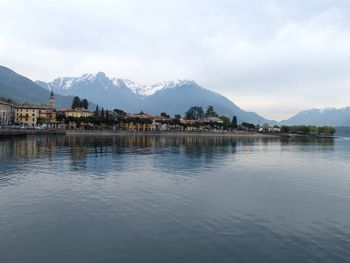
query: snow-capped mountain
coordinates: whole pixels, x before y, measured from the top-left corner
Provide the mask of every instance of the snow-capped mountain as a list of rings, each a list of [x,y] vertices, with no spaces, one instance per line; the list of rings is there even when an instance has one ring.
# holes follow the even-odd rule
[[[19,103],[46,104],[48,104],[48,100],[50,95],[50,92],[26,77],[17,73],[10,69],[4,66],[0,66],[0,97],[13,100]],[[55,94],[55,104],[56,108],[70,107],[74,96],[66,96],[58,94]],[[92,110],[97,106],[91,100],[89,104],[89,109]]]
[[[122,79],[122,80],[127,87],[136,94],[142,96],[148,96],[152,95],[158,91],[164,89],[174,88],[183,86],[184,85],[188,84],[192,81],[184,80],[170,81],[155,83],[157,84],[148,85],[140,84],[127,79]],[[115,82],[121,79],[114,79],[111,81]]]
[[[182,115],[192,106],[201,106],[205,109],[208,105],[212,105],[218,113],[231,117],[236,115],[238,120],[262,124],[274,122],[267,120],[255,113],[245,111],[241,109],[225,97],[200,86],[194,81],[186,80],[167,81],[149,85],[140,84],[127,79],[115,78],[109,78],[102,72],[95,74],[85,74],[80,77],[60,77],[48,83],[37,81],[36,83],[59,94],[68,95],[75,95],[86,98],[96,103],[101,107],[112,109],[118,108],[128,112],[135,113],[142,111],[152,114],[158,114],[161,112],[166,112],[171,115],[178,114]]]
[[[36,81],[37,84],[50,90],[52,90],[56,93],[66,95],[72,95],[82,97],[95,102],[99,105],[106,108],[113,109],[118,105],[120,108],[129,109],[131,104],[138,108],[139,100],[139,96],[130,90],[125,84],[123,80],[117,79],[112,80],[106,76],[102,71],[96,74],[85,74],[80,77],[61,77],[57,78],[51,82],[46,83],[41,81]],[[118,104],[115,102],[118,101]]]
[[[350,107],[339,108],[339,109],[335,108],[313,109],[303,111],[295,115],[287,120],[281,122],[281,124],[288,125],[300,125],[304,124],[320,126],[321,125],[328,125],[340,127],[341,126],[350,126]]]
[[[110,89],[117,89],[126,87],[136,95],[145,96],[149,96],[160,90],[165,89],[180,87],[187,84],[190,84],[192,81],[185,80],[167,81],[149,85],[140,84],[128,79],[124,79],[116,78],[109,79],[103,72],[100,72],[96,74],[85,74],[80,77],[61,77],[57,78],[51,82],[45,84],[40,81],[36,81],[39,83],[49,89],[57,92],[71,94],[73,93],[76,94],[74,91],[78,89],[81,84],[86,84],[93,83],[97,84],[105,90]]]

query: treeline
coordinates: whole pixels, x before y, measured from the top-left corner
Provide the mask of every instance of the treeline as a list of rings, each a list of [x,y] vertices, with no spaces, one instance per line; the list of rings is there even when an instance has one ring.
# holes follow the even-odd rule
[[[172,118],[165,112],[160,113],[160,116],[164,118],[155,120],[156,123],[180,126],[185,128],[190,127],[200,128],[205,126],[207,127],[230,131],[231,130],[255,132],[268,133],[282,133],[308,135],[334,135],[336,131],[335,127],[327,126],[323,126],[319,127],[307,125],[283,126],[280,127],[276,125],[271,127],[267,124],[261,125],[257,125],[247,122],[237,123],[237,118],[235,115],[231,120],[226,116],[220,115],[215,111],[213,106],[208,106],[205,112],[201,106],[191,106],[185,113],[185,119],[191,122],[181,122],[181,114],[175,114],[174,118]],[[141,110],[137,116],[127,116],[127,113],[120,109],[115,109],[112,111],[104,110],[104,107],[100,110],[98,105],[97,105],[93,116],[76,118],[77,117],[65,117],[64,114],[57,113],[57,120],[61,121],[65,121],[65,123],[74,122],[78,124],[83,123],[91,123],[95,125],[117,125],[123,123],[153,124],[153,120],[151,118],[141,117],[145,113]],[[79,97],[75,97],[72,104],[72,108],[88,108],[88,101],[85,99],[81,100]]]
[[[328,126],[319,126],[321,127],[313,126],[301,125],[298,125],[294,126],[281,126],[281,128],[280,132],[283,133],[301,134],[306,135],[333,135],[336,133],[336,129],[334,127]]]

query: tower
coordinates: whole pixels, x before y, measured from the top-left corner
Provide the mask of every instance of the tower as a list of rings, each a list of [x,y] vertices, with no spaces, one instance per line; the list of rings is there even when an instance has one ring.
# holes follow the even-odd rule
[[[49,108],[53,110],[55,105],[55,100],[53,91],[51,90],[49,102]]]

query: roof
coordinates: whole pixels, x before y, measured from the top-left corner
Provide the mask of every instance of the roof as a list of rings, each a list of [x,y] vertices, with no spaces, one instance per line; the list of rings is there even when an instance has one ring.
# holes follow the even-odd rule
[[[197,123],[198,121],[199,120],[195,120],[182,118],[181,117],[180,122],[186,124],[187,123],[191,124],[192,123]]]
[[[142,118],[149,119],[164,120],[171,119],[160,115],[141,114],[127,114],[126,117],[133,118]]]
[[[27,105],[21,104],[23,105],[14,105],[15,108],[20,109],[48,109],[48,106],[44,105]]]
[[[223,120],[217,117],[207,117],[209,118],[205,118],[201,121],[206,122],[212,122],[223,123]]]
[[[77,109],[66,108],[62,108],[57,111],[62,112],[86,112],[91,113],[91,112],[85,109],[79,109],[75,108]]]
[[[153,115],[145,114],[127,114],[126,117],[133,118],[146,118],[150,119],[155,117]]]
[[[10,103],[0,100],[0,104],[4,105],[8,105],[9,106],[14,107],[14,105]]]

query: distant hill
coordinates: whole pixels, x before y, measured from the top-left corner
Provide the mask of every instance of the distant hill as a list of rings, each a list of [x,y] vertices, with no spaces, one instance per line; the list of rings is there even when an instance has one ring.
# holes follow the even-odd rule
[[[171,115],[178,114],[183,115],[192,106],[202,106],[205,111],[208,105],[212,105],[219,114],[225,115],[231,118],[236,115],[239,121],[251,122],[257,124],[272,123],[276,122],[264,118],[255,113],[245,111],[237,106],[227,98],[217,93],[211,91],[200,86],[194,81],[183,80],[163,82],[150,85],[144,85],[138,84],[130,80],[114,78],[110,79],[102,72],[95,74],[85,74],[80,77],[64,77],[58,78],[48,83],[37,81],[36,83],[47,89],[51,89],[58,94],[69,95],[77,95],[92,100],[102,107],[110,109],[119,108],[131,113],[137,113],[143,111],[152,114],[158,114],[161,112],[165,112]]]
[[[303,124],[320,126],[324,125],[328,125],[338,127],[350,127],[350,107],[346,107],[338,109],[334,108],[318,109],[314,109],[303,111],[286,120],[280,122],[281,125],[303,125]]]
[[[44,104],[48,104],[50,94],[49,90],[42,87],[35,83],[31,80],[19,74],[4,66],[0,66],[0,97],[13,100],[19,103]],[[55,102],[56,108],[70,107],[74,96],[68,96],[57,94],[55,94]],[[95,104],[90,103],[91,109],[95,109]]]
[[[346,127],[336,127],[336,136],[346,137],[350,137],[350,126]]]

